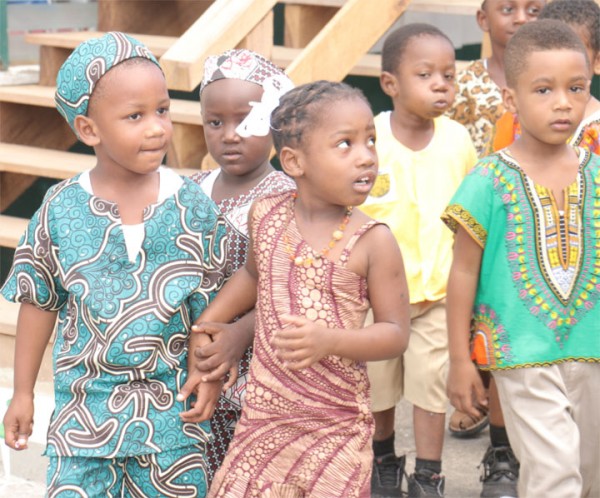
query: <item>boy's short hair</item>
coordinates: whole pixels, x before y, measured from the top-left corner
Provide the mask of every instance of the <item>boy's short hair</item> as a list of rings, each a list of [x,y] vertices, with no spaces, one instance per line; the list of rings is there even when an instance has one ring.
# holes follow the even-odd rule
[[[424,23],[412,23],[403,26],[393,31],[386,37],[382,51],[382,71],[393,73],[398,67],[408,44],[412,39],[423,36],[440,37],[448,41],[451,46],[453,45],[449,37],[436,27],[432,25]]]
[[[586,29],[592,50],[596,53],[600,52],[600,6],[593,0],[554,0],[543,8],[537,20],[546,19],[555,19],[565,22],[573,27],[581,26]]]
[[[514,87],[519,76],[526,68],[528,57],[533,53],[554,50],[570,50],[577,51],[583,54],[589,67],[587,52],[579,36],[564,22],[551,19],[545,19],[525,24],[516,31],[507,44],[504,57],[506,81],[509,87]]]

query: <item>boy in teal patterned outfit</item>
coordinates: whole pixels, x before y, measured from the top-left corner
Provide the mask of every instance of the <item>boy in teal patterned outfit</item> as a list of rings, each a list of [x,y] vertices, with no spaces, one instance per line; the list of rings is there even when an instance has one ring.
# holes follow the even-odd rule
[[[56,407],[50,423],[46,453],[49,457],[48,496],[126,496],[197,497],[206,494],[204,447],[210,435],[209,424],[184,423],[178,415],[190,407],[176,397],[187,376],[187,342],[191,323],[201,313],[222,285],[225,255],[225,226],[214,204],[195,183],[161,166],[172,135],[166,80],[155,58],[141,43],[119,32],[81,43],[60,69],[57,81],[56,105],[80,140],[93,147],[98,161],[94,168],[53,187],[32,219],[15,253],[13,267],[1,292],[5,298],[21,303],[16,339],[14,396],[4,419],[7,445],[18,450],[26,448],[33,421],[33,389],[43,353],[59,316],[53,356]]]

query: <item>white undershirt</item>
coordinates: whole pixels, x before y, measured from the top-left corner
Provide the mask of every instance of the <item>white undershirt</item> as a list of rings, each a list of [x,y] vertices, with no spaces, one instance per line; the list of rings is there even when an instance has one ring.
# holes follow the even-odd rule
[[[143,222],[138,224],[121,224],[127,250],[128,258],[131,262],[135,261],[142,247],[145,236],[145,228]],[[156,203],[160,203],[170,196],[176,193],[183,183],[183,179],[169,168],[160,167],[158,170],[159,174],[159,191]],[[95,195],[92,188],[89,170],[82,173],[79,179],[81,186],[91,195]]]

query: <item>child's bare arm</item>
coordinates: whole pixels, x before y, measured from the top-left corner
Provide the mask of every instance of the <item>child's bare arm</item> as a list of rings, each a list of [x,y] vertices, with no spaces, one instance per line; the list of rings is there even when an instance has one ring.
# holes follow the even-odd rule
[[[373,310],[375,323],[366,328],[353,330],[343,330],[326,328],[301,317],[285,317],[289,326],[277,332],[273,342],[280,358],[292,369],[306,368],[327,355],[335,355],[359,361],[381,360],[401,355],[408,345],[409,327],[409,296],[402,258],[397,243],[388,229],[382,226],[375,226],[359,242],[364,243],[361,251],[365,256],[365,263],[369,296]]]
[[[44,353],[53,331],[57,313],[42,310],[31,304],[23,303],[20,307],[18,318],[16,335],[14,369],[14,391],[12,399],[4,417],[5,437],[6,444],[13,449],[26,449],[27,441],[32,432],[34,405],[33,407],[34,387]]]
[[[451,402],[457,409],[477,418],[481,416],[479,408],[487,407],[487,397],[480,377],[470,357],[470,329],[473,307],[478,283],[482,254],[482,250],[463,228],[459,227],[455,237],[453,261],[449,277],[447,297],[447,316],[449,340],[450,367],[447,386],[448,395]]]

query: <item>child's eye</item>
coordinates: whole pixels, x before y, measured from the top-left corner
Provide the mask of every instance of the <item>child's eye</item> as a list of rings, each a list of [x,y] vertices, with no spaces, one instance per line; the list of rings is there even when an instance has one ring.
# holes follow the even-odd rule
[[[157,110],[157,114],[160,115],[164,115],[168,113],[169,113],[169,108],[162,107]]]
[[[350,147],[350,141],[346,139],[347,140],[343,140],[337,143],[336,147],[338,148],[345,149]]]
[[[141,118],[141,114],[139,113],[133,113],[128,116],[128,119],[133,121],[137,120]]]
[[[446,74],[445,77],[446,80],[449,81],[454,81],[455,77],[455,75],[453,74]]]
[[[217,119],[212,119],[214,120],[209,120],[208,123],[210,127],[214,127],[214,128],[218,127],[222,125],[222,121]]]
[[[513,11],[514,10],[513,7],[509,6],[505,6],[501,8],[501,13],[505,15],[511,14]]]
[[[545,95],[549,93],[550,91],[550,89],[546,87],[542,88],[540,88],[536,89],[536,93],[537,93],[541,95]]]
[[[418,76],[421,78],[428,78],[430,75],[430,73],[424,72],[421,73],[420,72]]]
[[[586,89],[582,86],[576,85],[578,86],[573,86],[569,89],[574,93],[580,93],[584,91]]]
[[[369,147],[371,147],[375,146],[376,140],[377,139],[373,136],[374,137],[369,137],[368,142]]]
[[[539,14],[541,9],[538,7],[531,7],[527,10],[527,14],[530,16],[534,17],[538,17]]]

